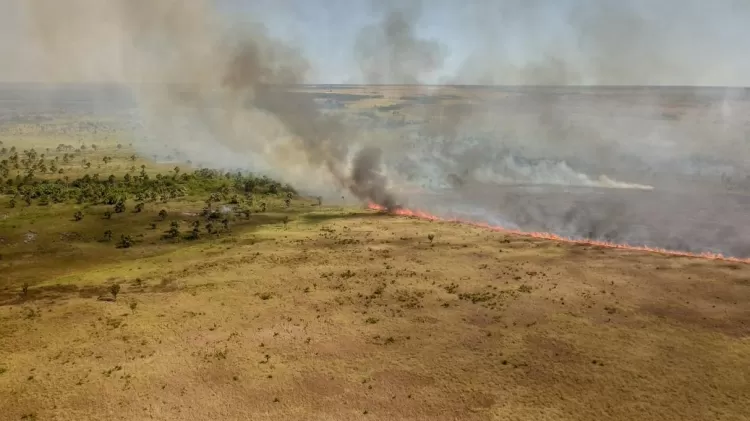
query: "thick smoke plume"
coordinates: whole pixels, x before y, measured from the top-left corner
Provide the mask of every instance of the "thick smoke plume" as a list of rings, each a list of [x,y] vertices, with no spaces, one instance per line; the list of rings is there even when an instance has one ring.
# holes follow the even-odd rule
[[[395,200],[387,190],[384,179],[377,177],[380,156],[369,149],[353,159],[353,169],[348,171],[352,133],[338,119],[320,112],[312,97],[290,91],[290,87],[304,82],[309,63],[302,52],[272,39],[259,25],[247,26],[241,31],[232,31],[224,25],[211,2],[202,0],[180,1],[115,0],[111,1],[75,0],[60,2],[30,0],[23,3],[31,38],[39,43],[44,53],[48,81],[113,79],[127,82],[137,91],[150,126],[166,137],[178,120],[200,126],[206,136],[240,152],[251,151],[263,156],[285,180],[305,184],[321,168],[325,168],[330,179],[364,201],[373,201],[387,207],[395,206]],[[112,65],[101,65],[108,59],[118,59],[117,74],[96,74],[103,69],[113,70]]]

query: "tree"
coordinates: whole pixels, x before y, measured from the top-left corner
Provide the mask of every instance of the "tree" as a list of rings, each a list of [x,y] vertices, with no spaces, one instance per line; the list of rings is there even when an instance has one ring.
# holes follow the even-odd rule
[[[133,243],[133,242],[132,238],[128,235],[121,235],[120,240],[118,243],[117,247],[120,248],[128,248],[132,247]]]
[[[134,210],[135,213],[139,213],[142,212],[144,205],[144,203],[142,202],[138,203],[137,203]]]
[[[83,219],[84,215],[80,210],[79,210],[74,213],[73,217],[75,221],[79,221]]]
[[[16,204],[16,200],[15,198],[11,198],[11,199],[9,203],[9,207],[11,208],[15,208]]]
[[[112,212],[109,210],[108,210],[104,212],[104,218],[107,219],[111,219],[112,215]]]
[[[178,238],[180,234],[179,227],[179,222],[177,221],[172,221],[170,225],[170,228],[167,234],[168,238]]]
[[[114,209],[116,213],[121,213],[125,211],[125,205],[123,201],[121,200],[115,204],[115,205]]]
[[[229,231],[229,220],[230,219],[226,218],[221,221],[225,230],[228,231]]]
[[[194,227],[191,232],[188,238],[192,240],[196,240],[200,238],[200,231],[198,227]]]
[[[111,241],[112,237],[113,234],[111,230],[106,230],[103,237],[105,241]]]
[[[121,289],[120,285],[117,283],[115,283],[110,286],[109,290],[115,301],[119,293]]]

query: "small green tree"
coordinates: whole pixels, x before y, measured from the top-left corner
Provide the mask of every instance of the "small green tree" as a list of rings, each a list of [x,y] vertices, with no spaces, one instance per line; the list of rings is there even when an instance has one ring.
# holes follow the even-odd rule
[[[112,237],[113,234],[111,230],[106,230],[104,233],[104,240],[107,241],[111,241]]]
[[[83,219],[84,215],[80,210],[79,210],[74,213],[73,217],[75,221],[79,221]]]
[[[134,212],[137,213],[143,212],[142,211],[144,207],[144,203],[142,202],[138,203],[137,203],[134,209]]]
[[[116,300],[117,296],[119,293],[121,289],[120,285],[117,283],[110,285],[109,291],[115,300]]]
[[[121,235],[120,240],[118,243],[118,248],[128,248],[132,247],[133,243],[133,242],[132,238],[128,235],[123,235],[125,234]]]
[[[196,240],[200,238],[200,230],[198,227],[194,227],[188,237],[191,240]]]
[[[166,210],[165,209],[161,209],[158,215],[161,220],[162,220],[166,219],[168,215]]]
[[[112,216],[112,212],[110,210],[106,210],[104,213],[104,219],[111,219]]]
[[[170,225],[170,228],[168,232],[167,231],[167,236],[170,238],[178,238],[180,234],[179,227],[179,222],[177,221],[172,221]]]
[[[116,213],[123,213],[125,210],[125,203],[121,200],[115,204],[115,205],[114,209]]]

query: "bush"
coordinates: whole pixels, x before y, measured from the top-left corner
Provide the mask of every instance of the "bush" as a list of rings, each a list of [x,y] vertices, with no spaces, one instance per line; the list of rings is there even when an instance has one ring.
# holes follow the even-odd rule
[[[83,219],[84,215],[80,210],[74,213],[73,217],[75,221],[79,221]]]
[[[119,284],[117,283],[115,283],[110,286],[109,290],[114,299],[116,300],[117,296],[119,293],[121,288]]]
[[[133,243],[134,243],[132,239],[129,235],[121,235],[120,241],[118,243],[117,247],[120,248],[128,248],[132,247]]]

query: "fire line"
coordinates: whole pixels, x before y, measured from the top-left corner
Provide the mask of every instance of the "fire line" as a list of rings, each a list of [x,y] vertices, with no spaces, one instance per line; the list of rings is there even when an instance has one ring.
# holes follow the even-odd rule
[[[583,239],[573,239],[546,232],[529,232],[507,229],[499,226],[458,219],[450,219],[442,218],[420,210],[413,210],[401,208],[390,211],[383,207],[374,203],[370,203],[367,207],[371,210],[386,212],[398,216],[410,217],[424,220],[459,223],[482,228],[497,232],[501,232],[513,235],[554,241],[575,244],[588,245],[616,249],[656,253],[665,255],[723,261],[750,264],[750,258],[737,258],[715,253],[694,253],[642,246],[635,246],[624,244],[612,243],[604,241]]]

